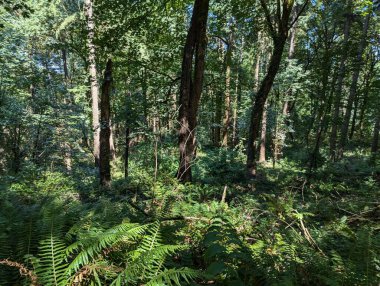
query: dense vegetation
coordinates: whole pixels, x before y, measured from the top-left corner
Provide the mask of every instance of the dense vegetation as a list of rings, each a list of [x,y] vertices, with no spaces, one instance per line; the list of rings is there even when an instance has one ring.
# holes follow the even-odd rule
[[[0,0],[0,285],[353,285],[380,285],[380,160],[379,141],[380,119],[380,2],[365,0],[270,0],[168,0],[164,1],[146,0]]]

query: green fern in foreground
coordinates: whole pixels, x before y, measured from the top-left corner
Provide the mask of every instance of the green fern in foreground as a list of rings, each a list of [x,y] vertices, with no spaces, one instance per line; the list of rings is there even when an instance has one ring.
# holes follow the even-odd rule
[[[66,285],[65,275],[65,268],[67,267],[67,263],[65,263],[65,252],[66,246],[63,241],[59,238],[52,234],[45,239],[41,241],[40,251],[37,259],[31,259],[34,260],[34,264],[38,278],[40,284],[45,285],[53,285],[55,286]]]
[[[170,256],[186,249],[186,246],[178,245],[166,245],[162,243],[159,222],[146,225],[141,225],[129,223],[124,223],[103,232],[90,234],[86,238],[75,243],[68,247],[66,251],[68,259],[72,261],[66,269],[66,277],[70,277],[69,285],[74,282],[84,286],[87,282],[96,285],[113,285],[117,286],[126,285],[138,285],[142,284],[149,285],[182,285],[199,276],[199,272],[185,267],[173,268],[167,267],[167,261]]]

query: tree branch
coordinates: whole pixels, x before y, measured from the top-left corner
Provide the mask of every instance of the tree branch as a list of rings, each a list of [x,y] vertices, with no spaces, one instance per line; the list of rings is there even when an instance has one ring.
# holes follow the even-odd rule
[[[272,22],[271,19],[270,13],[268,7],[265,2],[267,0],[260,0],[261,5],[264,11],[265,16],[270,32],[271,36],[272,34],[273,39],[277,38],[277,34],[275,30]]]
[[[298,13],[297,14],[296,16],[288,28],[288,30],[290,30],[298,20],[298,19],[305,9],[307,5],[309,2],[309,0],[306,0],[305,2]]]

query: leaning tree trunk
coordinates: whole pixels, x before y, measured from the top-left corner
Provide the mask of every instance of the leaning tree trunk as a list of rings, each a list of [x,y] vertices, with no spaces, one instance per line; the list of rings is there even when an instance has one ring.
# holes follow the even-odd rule
[[[274,48],[271,59],[269,64],[268,71],[265,77],[262,82],[260,87],[256,95],[256,98],[252,109],[251,116],[247,149],[247,170],[249,175],[254,176],[256,175],[257,164],[256,163],[256,141],[258,137],[260,129],[260,124],[264,110],[264,106],[268,96],[271,89],[276,75],[279,69],[284,48],[286,41],[287,36],[283,35],[276,40],[274,44]]]
[[[293,9],[294,1],[290,0],[283,0],[281,5],[281,1],[277,1],[277,12],[276,23],[273,22],[266,0],[259,0],[263,9],[270,33],[273,39],[274,46],[267,73],[266,74],[256,95],[255,101],[252,109],[247,147],[247,163],[246,165],[249,176],[256,176],[257,167],[256,158],[256,141],[259,135],[260,124],[264,108],[265,103],[273,84],[275,78],[280,66],[282,55],[290,27],[289,28],[290,16]],[[309,1],[305,1],[304,5],[300,12],[301,13],[308,2]],[[297,19],[300,14],[299,14],[294,18]]]
[[[363,55],[365,48],[367,44],[367,36],[369,24],[371,13],[366,16],[363,27],[362,38],[360,42],[356,62],[355,68],[352,75],[349,97],[347,102],[346,111],[341,129],[339,149],[338,152],[338,159],[343,158],[343,153],[346,146],[349,126],[353,104],[357,94],[357,88],[361,67],[363,63]]]
[[[192,180],[191,165],[195,157],[195,148],[196,144],[195,129],[197,125],[197,114],[202,88],[205,61],[206,41],[206,32],[209,4],[209,0],[195,0],[192,18],[189,30],[187,36],[183,55],[179,103],[180,103],[179,115],[178,120],[180,124],[179,135],[179,151],[180,155],[179,166],[177,177],[181,182],[189,182]]]
[[[106,188],[110,188],[111,182],[111,178],[110,161],[111,157],[110,150],[110,137],[111,133],[110,126],[110,98],[112,79],[112,62],[110,58],[107,62],[102,86],[101,101],[101,110],[100,133],[100,153],[99,159],[100,181],[101,185]]]
[[[99,88],[97,78],[96,58],[94,41],[94,37],[95,25],[93,13],[93,0],[85,0],[85,7],[87,22],[87,37],[88,59],[89,69],[90,87],[92,103],[92,117],[93,139],[93,153],[95,161],[95,166],[99,165],[100,140],[99,121]]]

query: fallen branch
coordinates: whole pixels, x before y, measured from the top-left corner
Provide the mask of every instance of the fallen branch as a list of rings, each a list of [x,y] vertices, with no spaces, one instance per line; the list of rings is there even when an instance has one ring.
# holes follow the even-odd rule
[[[22,264],[17,262],[12,261],[8,259],[1,259],[0,261],[0,265],[5,265],[11,267],[17,268],[18,269],[21,276],[28,276],[31,281],[31,286],[39,286],[39,284],[37,282],[37,277],[32,271],[27,268]]]

